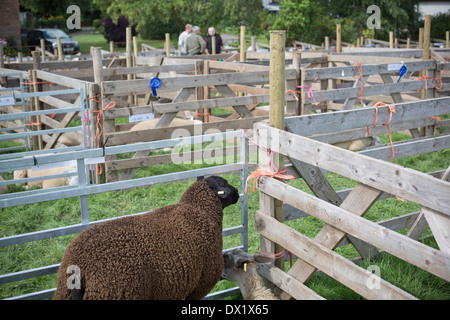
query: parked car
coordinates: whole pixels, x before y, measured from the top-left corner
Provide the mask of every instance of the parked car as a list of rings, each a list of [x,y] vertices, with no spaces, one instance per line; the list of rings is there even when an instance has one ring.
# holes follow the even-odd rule
[[[57,37],[61,37],[61,44],[65,55],[66,54],[75,54],[80,51],[78,41],[74,40],[63,31],[59,29],[55,28],[50,28],[48,29],[30,29],[27,34],[27,42],[29,46],[36,46],[40,47],[40,41],[42,38],[45,39],[45,44],[46,50],[53,53],[56,48],[57,50]]]

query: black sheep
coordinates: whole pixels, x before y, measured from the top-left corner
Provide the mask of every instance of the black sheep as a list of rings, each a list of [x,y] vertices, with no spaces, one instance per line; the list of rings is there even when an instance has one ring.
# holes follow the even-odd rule
[[[196,182],[187,189],[177,204],[167,206],[142,215],[121,218],[101,223],[90,227],[78,235],[67,247],[58,272],[57,288],[53,299],[199,299],[205,296],[220,279],[223,267],[222,248],[222,230],[223,208],[237,202],[239,198],[238,190],[221,177],[212,176]]]

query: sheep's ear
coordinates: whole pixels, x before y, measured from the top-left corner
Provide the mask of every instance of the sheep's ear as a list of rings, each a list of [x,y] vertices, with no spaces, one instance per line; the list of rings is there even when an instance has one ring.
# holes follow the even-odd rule
[[[271,262],[275,260],[275,255],[270,253],[263,253],[259,254],[255,254],[254,257],[255,261],[258,263],[266,263]]]
[[[197,182],[198,181],[204,180],[204,176],[198,176],[197,178]]]

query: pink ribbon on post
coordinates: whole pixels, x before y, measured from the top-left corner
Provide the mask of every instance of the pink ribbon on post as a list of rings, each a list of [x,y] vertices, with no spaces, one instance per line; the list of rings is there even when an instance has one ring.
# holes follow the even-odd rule
[[[308,90],[307,96],[308,98],[313,100],[315,105],[317,106],[320,103],[316,102],[312,88],[312,85],[317,81],[321,79],[318,77],[316,77],[314,81],[308,86],[295,86],[298,88],[307,88]],[[321,96],[322,112],[323,114],[324,110],[323,101],[323,96],[321,92],[319,91],[318,91]]]

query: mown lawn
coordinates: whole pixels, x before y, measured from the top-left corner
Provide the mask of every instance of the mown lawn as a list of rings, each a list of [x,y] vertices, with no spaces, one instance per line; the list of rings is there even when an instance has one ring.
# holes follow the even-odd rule
[[[99,33],[91,33],[89,34],[73,36],[73,39],[79,42],[80,46],[80,51],[83,53],[90,53],[90,46],[96,47],[100,47],[104,50],[109,51],[110,47],[109,46],[109,42],[105,39],[103,35]],[[158,48],[164,48],[164,41],[152,40],[143,40],[138,34],[137,39],[139,51],[142,43]],[[115,52],[126,52],[125,43],[119,45],[116,44]],[[172,38],[171,44],[174,45],[178,42]]]
[[[166,183],[149,187],[136,188],[131,190],[105,193],[88,197],[90,220],[98,220],[147,211],[177,202],[184,191],[194,181],[183,181],[175,183]],[[79,198],[65,199],[3,209],[0,210],[0,237],[8,236],[80,223]],[[365,268],[376,264],[380,269],[381,277],[421,299],[450,299],[450,283],[387,254],[383,254],[381,258],[375,261],[364,261],[361,265]],[[77,235],[70,235],[55,238],[0,248],[0,275],[59,263],[67,245]],[[327,299],[362,299],[359,295],[319,271],[306,284]],[[420,210],[419,206],[408,201],[403,203],[394,198],[379,201],[366,213],[366,218],[376,222]],[[395,160],[397,163],[424,172],[446,169],[450,161],[450,149]],[[0,285],[0,298],[4,298],[56,287],[56,274],[18,282]],[[254,230],[254,213],[259,207],[259,197],[257,192],[253,193],[249,188],[249,253],[257,253],[259,248],[259,236]],[[149,176],[198,168],[212,165],[204,164],[159,165],[140,169],[135,177]],[[323,226],[322,222],[312,217],[285,222],[290,226],[310,237],[314,237]],[[234,205],[225,209],[224,218],[224,228],[240,224],[240,205]],[[333,187],[338,190],[355,186],[356,182],[333,173],[325,174]],[[350,244],[335,250],[340,254],[348,258],[359,256]],[[224,248],[237,247],[240,243],[239,234],[224,238]],[[213,291],[234,287],[234,283],[223,280],[218,283]],[[235,174],[228,174],[223,176],[232,184],[239,188],[239,176]],[[286,182],[302,190],[308,191],[303,181],[300,179]],[[428,245],[438,248],[432,236],[423,241]],[[394,140],[405,138],[400,135],[394,135]],[[231,299],[241,299],[240,295],[236,295]],[[432,234],[427,230],[423,237]],[[382,141],[386,142],[387,136],[382,136]],[[255,156],[251,156],[251,161],[256,161]],[[289,270],[289,261],[284,267]],[[1,173],[6,178],[10,178],[7,174]],[[408,230],[400,230],[404,235]],[[18,187],[9,189],[15,191]]]

